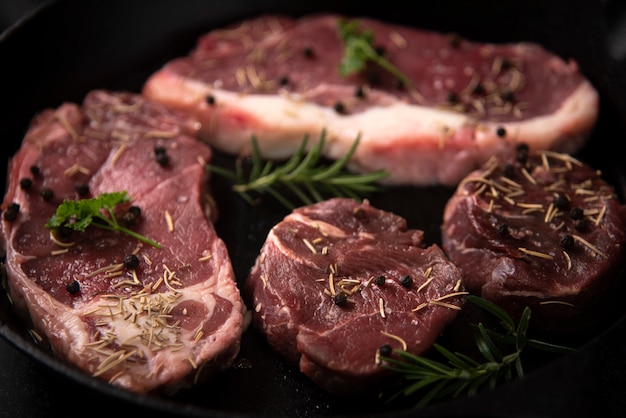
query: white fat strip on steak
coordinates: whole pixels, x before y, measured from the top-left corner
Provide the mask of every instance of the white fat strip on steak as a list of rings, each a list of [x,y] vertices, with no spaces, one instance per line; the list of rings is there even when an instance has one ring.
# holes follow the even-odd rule
[[[322,104],[314,98],[328,95],[335,97],[351,97],[357,84],[338,85],[335,81],[314,80],[315,84],[309,90],[297,91],[281,88],[270,94],[262,88],[224,88],[220,79],[210,80],[179,72],[176,65],[165,66],[150,77],[142,92],[152,99],[191,110],[201,122],[200,137],[219,149],[237,155],[249,154],[252,135],[257,139],[262,156],[271,159],[282,159],[291,155],[306,135],[312,147],[324,131],[327,139],[325,155],[332,159],[342,158],[359,136],[361,141],[349,165],[352,171],[365,173],[384,169],[391,174],[383,182],[391,184],[435,185],[455,185],[465,175],[482,164],[492,155],[500,155],[522,141],[534,149],[551,149],[572,154],[582,147],[598,117],[599,99],[597,91],[588,80],[581,78],[570,94],[550,110],[526,117],[526,107],[545,105],[531,102],[515,103],[519,116],[502,119],[480,115],[476,112],[460,112],[447,106],[430,103],[422,104],[394,96],[394,92],[371,89],[375,101],[356,111],[343,114],[335,110],[332,105]],[[556,56],[550,56],[539,64],[546,67],[546,79],[537,81],[545,84],[546,92],[532,100],[550,102],[549,89],[559,89],[559,78],[579,77],[578,68],[574,61],[565,62]],[[527,43],[515,46],[516,58],[522,59],[545,53]],[[482,45],[479,50],[485,61],[494,60],[498,53],[496,45]],[[260,43],[276,44],[275,36],[269,36]],[[320,64],[336,67],[338,63],[329,59]],[[194,58],[193,64],[201,68],[203,58]],[[326,16],[318,20],[328,19],[334,24],[336,18]],[[280,33],[288,41],[288,29]],[[441,86],[434,89],[443,90],[446,83],[440,80]],[[322,25],[312,18],[305,22]],[[212,102],[207,104],[207,97],[212,97]]]

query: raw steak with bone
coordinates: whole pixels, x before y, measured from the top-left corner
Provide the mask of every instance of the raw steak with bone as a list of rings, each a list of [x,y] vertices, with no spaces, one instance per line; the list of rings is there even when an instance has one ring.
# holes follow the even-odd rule
[[[195,134],[194,121],[182,113],[148,101],[136,94],[92,91],[81,106],[71,103],[43,111],[33,120],[20,149],[10,162],[9,183],[3,204],[2,241],[5,248],[8,292],[16,309],[32,323],[33,335],[48,342],[55,355],[88,373],[130,391],[172,393],[184,386],[205,378],[230,365],[239,351],[245,310],[235,281],[227,249],[214,231],[211,221],[216,215],[208,195],[206,164],[212,157],[211,149],[190,136]],[[155,241],[161,248],[144,243],[127,235],[90,226],[83,232],[62,228],[51,230],[45,226],[63,200],[82,200],[125,190],[131,200],[114,208],[117,219],[133,231]]]
[[[217,149],[234,154],[249,155],[252,135],[256,137],[263,157],[273,159],[288,158],[307,135],[311,145],[325,129],[327,133],[326,158],[337,159],[344,155],[359,135],[361,141],[349,167],[356,172],[389,171],[386,183],[413,185],[454,185],[493,155],[500,155],[524,142],[532,148],[574,153],[583,146],[598,117],[598,93],[572,60],[567,61],[538,45],[524,42],[501,44],[475,42],[456,36],[387,23],[369,18],[345,19],[341,16],[322,14],[295,19],[284,16],[265,15],[212,31],[201,37],[188,55],[171,60],[148,79],[143,88],[145,97],[188,110],[201,121],[200,137]],[[370,47],[402,74],[405,78],[367,61],[362,71],[344,75],[338,70],[346,53],[346,44],[340,35],[340,25],[358,23],[357,37],[369,31],[373,36]]]
[[[425,246],[422,231],[407,228],[406,220],[394,214],[348,198],[335,198],[320,203],[296,209],[270,231],[247,281],[245,294],[253,311],[253,322],[266,338],[270,346],[328,392],[338,394],[373,393],[382,388],[391,375],[380,362],[380,355],[390,356],[395,348],[418,354],[426,352],[456,315],[464,301],[464,291],[459,270],[449,261],[437,245]]]

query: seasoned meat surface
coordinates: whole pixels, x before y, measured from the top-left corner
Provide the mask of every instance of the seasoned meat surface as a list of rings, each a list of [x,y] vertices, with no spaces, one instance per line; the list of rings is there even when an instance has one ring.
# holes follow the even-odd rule
[[[367,202],[359,203],[351,199],[336,198],[294,210],[271,230],[247,281],[246,292],[253,315],[253,322],[276,352],[282,355],[316,383],[331,393],[344,394],[375,390],[387,375],[377,358],[382,346],[404,350],[417,354],[425,352],[454,317],[465,300],[459,272],[436,245],[424,246],[422,231],[408,229],[405,220],[397,215],[374,208]]]
[[[217,148],[233,154],[249,154],[252,135],[257,137],[263,157],[280,159],[291,155],[305,136],[313,143],[325,129],[329,139],[324,155],[335,160],[343,156],[359,135],[362,142],[351,160],[351,168],[359,173],[383,169],[389,171],[388,183],[422,185],[440,184],[454,185],[464,176],[495,154],[501,154],[523,141],[535,149],[548,149],[572,153],[580,149],[598,117],[598,93],[580,72],[575,61],[565,60],[538,45],[530,43],[493,44],[475,42],[455,36],[387,23],[369,18],[349,18],[337,15],[317,14],[294,19],[284,16],[265,15],[211,31],[199,39],[194,49],[186,56],[173,59],[152,75],[144,85],[143,95],[185,109],[198,117],[201,137]],[[347,52],[339,30],[341,22],[358,23],[357,33],[371,33],[373,49],[402,73],[410,81],[402,80],[373,62],[368,62],[361,71],[345,76],[338,69]]]
[[[212,158],[211,149],[188,135],[195,135],[194,122],[184,114],[147,101],[137,94],[97,90],[88,94],[81,106],[68,102],[55,109],[45,110],[34,119],[20,149],[10,162],[9,183],[3,204],[2,239],[7,255],[8,290],[17,311],[31,321],[34,331],[50,344],[54,354],[92,375],[134,392],[172,392],[229,366],[239,351],[245,309],[238,291],[226,247],[216,234],[211,221],[216,215],[208,199],[206,163]],[[78,200],[126,190],[132,201],[115,208],[116,217],[124,226],[161,244],[160,249],[123,234],[90,226],[84,231],[49,230],[45,225],[63,199]],[[159,159],[157,154],[166,154],[167,160]]]
[[[528,153],[527,149],[520,145],[518,153],[504,160],[492,159],[483,168],[472,173],[463,180],[445,208],[442,230],[442,245],[452,261],[460,268],[467,289],[497,303],[516,315],[527,305],[532,308],[533,316],[544,318],[558,328],[559,319],[580,317],[607,290],[623,263],[626,244],[626,210],[616,195],[613,187],[588,165],[567,154],[550,152]]]

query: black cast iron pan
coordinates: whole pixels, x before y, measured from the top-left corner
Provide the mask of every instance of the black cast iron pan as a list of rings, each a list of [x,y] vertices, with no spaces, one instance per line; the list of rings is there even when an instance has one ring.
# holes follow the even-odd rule
[[[45,107],[56,107],[64,101],[80,102],[88,91],[95,88],[138,91],[146,77],[169,59],[189,52],[198,36],[211,29],[264,12],[278,12],[296,15],[327,10],[354,16],[364,15],[438,31],[455,32],[477,41],[535,41],[566,58],[574,58],[601,93],[601,118],[586,148],[577,156],[603,171],[606,178],[615,185],[623,198],[626,193],[626,155],[615,152],[626,135],[626,8],[617,1],[486,1],[441,0],[425,3],[390,0],[373,4],[355,1],[292,2],[285,0],[181,0],[114,0],[98,1],[62,0],[50,2],[1,36],[0,41],[0,79],[3,83],[0,117],[4,184],[8,158],[17,150],[31,118]],[[245,333],[241,356],[252,367],[236,367],[208,383],[170,398],[134,395],[95,380],[55,360],[45,348],[36,345],[12,313],[4,292],[0,292],[0,333],[3,337],[0,394],[0,415],[38,415],[71,416],[120,414],[145,414],[149,416],[214,416],[218,417],[287,416],[545,416],[619,416],[626,408],[626,341],[626,307],[620,300],[618,291],[608,302],[595,327],[568,338],[578,349],[571,354],[533,359],[527,377],[471,398],[437,402],[422,410],[413,410],[410,403],[386,405],[375,399],[342,399],[329,396],[275,356],[253,330]],[[230,250],[238,280],[242,283],[270,227],[285,215],[285,211],[271,202],[254,211],[229,192],[226,185],[214,180],[222,216],[216,225]],[[373,197],[373,204],[407,217],[410,227],[425,230],[427,242],[438,242],[441,209],[452,190],[445,188],[398,188]],[[449,332],[449,342],[465,340],[463,317]],[[229,156],[218,155],[218,163],[229,164]],[[415,203],[429,201],[427,206]]]

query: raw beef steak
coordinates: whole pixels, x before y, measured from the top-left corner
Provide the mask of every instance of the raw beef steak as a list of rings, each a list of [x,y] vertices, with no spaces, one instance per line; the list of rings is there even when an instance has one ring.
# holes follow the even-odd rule
[[[465,300],[459,272],[437,245],[424,247],[422,231],[407,229],[406,221],[397,215],[374,208],[367,202],[359,203],[351,199],[337,198],[296,209],[270,231],[246,284],[246,291],[255,326],[265,335],[270,345],[322,388],[334,394],[348,394],[379,389],[388,374],[379,361],[380,350],[401,349],[417,354],[425,352],[454,318]]]
[[[187,56],[175,58],[153,74],[144,85],[143,93],[146,97],[185,109],[196,115],[201,123],[200,137],[220,150],[235,154],[249,154],[252,135],[257,137],[264,158],[280,159],[291,155],[307,134],[311,144],[326,130],[328,140],[324,154],[331,159],[341,158],[360,135],[361,142],[351,161],[351,169],[358,172],[388,170],[387,183],[422,185],[440,184],[456,185],[461,178],[484,163],[491,155],[504,153],[522,141],[535,149],[549,149],[571,153],[580,149],[597,120],[599,96],[591,83],[582,76],[574,60],[566,61],[538,45],[530,43],[491,44],[474,42],[454,36],[395,25],[368,18],[347,19],[336,15],[309,15],[298,19],[265,15],[207,33]],[[363,71],[347,76],[340,74],[339,69],[346,47],[339,35],[340,22],[358,23],[357,31],[372,31],[372,47],[411,81],[401,81],[394,75],[369,61]]]
[[[557,328],[575,318],[580,318],[610,285],[624,259],[626,244],[626,209],[619,201],[612,186],[602,179],[600,173],[570,155],[545,151],[528,155],[527,149],[521,144],[517,154],[503,160],[492,159],[482,168],[468,175],[460,184],[445,208],[442,231],[442,245],[450,258],[462,271],[464,283],[469,290],[500,305],[515,315],[519,315],[525,306],[530,306],[534,317],[546,321],[546,328]]]
[[[190,136],[195,133],[193,121],[182,114],[144,100],[141,96],[122,92],[93,91],[86,97],[82,107],[69,103],[42,112],[34,119],[20,149],[10,162],[9,183],[3,204],[2,239],[6,252],[9,294],[17,311],[32,321],[34,333],[49,343],[55,355],[90,374],[130,391],[170,393],[229,366],[239,351],[245,309],[235,283],[229,256],[223,242],[217,237],[210,219],[214,214],[207,191],[207,173],[204,166],[211,158],[211,150]],[[63,228],[52,231],[44,226],[63,200],[90,198],[126,190],[132,201],[116,209],[117,219],[133,231],[160,243],[160,249],[123,234],[89,226],[84,233]]]

